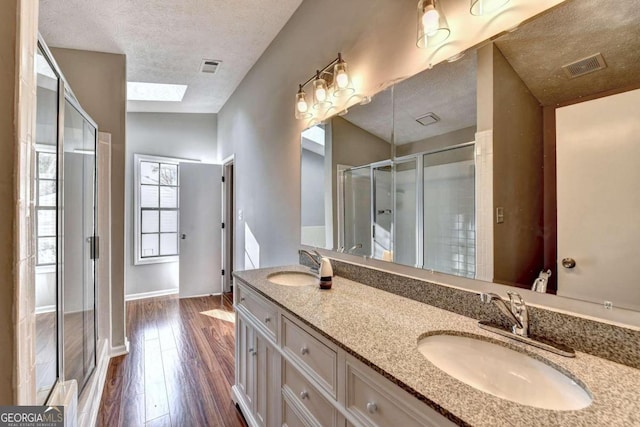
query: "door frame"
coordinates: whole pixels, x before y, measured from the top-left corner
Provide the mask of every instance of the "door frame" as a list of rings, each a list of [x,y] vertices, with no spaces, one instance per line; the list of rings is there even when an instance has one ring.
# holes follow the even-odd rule
[[[222,293],[233,291],[233,279],[232,275],[233,269],[233,253],[235,245],[234,220],[234,212],[236,204],[235,187],[235,180],[236,176],[235,169],[235,153],[222,160],[222,199],[221,203],[222,215],[222,223],[226,225],[222,230],[222,236],[221,243],[222,269],[224,273],[222,276]]]

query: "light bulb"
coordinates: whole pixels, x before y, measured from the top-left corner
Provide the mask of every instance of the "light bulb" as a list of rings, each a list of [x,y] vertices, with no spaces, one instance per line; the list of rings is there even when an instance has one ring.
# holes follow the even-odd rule
[[[428,6],[424,11],[422,18],[422,22],[425,34],[428,36],[433,36],[437,32],[439,28],[439,24],[440,16],[437,10],[432,6]]]
[[[299,100],[297,104],[297,108],[300,113],[306,113],[308,109],[308,106],[306,100],[302,99],[300,100]]]
[[[323,102],[325,101],[327,96],[326,91],[323,87],[317,87],[315,92],[316,100],[319,102]]]
[[[336,83],[339,88],[343,89],[347,87],[349,83],[349,78],[346,72],[342,71],[339,71],[336,77]]]

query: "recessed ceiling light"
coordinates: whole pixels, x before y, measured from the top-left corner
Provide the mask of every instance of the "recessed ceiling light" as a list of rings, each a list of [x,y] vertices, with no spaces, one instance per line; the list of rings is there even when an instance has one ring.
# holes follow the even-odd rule
[[[130,101],[169,101],[178,102],[182,101],[188,85],[150,83],[140,82],[127,82],[127,99]]]

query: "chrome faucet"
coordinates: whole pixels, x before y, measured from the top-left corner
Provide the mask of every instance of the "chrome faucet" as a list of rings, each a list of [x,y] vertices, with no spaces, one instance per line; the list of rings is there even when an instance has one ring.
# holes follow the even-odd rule
[[[345,250],[345,247],[341,246],[338,250],[339,253],[346,253],[350,254],[357,249],[361,248],[364,246],[360,243],[357,243],[347,250]]]
[[[319,270],[321,263],[322,256],[318,251],[314,250],[312,253],[304,249],[299,249],[299,255],[305,255],[311,260],[313,264],[310,268],[312,272],[319,274]]]
[[[527,307],[521,295],[515,292],[508,292],[510,303],[509,307],[507,304],[500,296],[494,293],[484,293],[480,294],[482,302],[489,304],[489,303],[493,303],[501,310],[503,314],[513,322],[512,329],[513,334],[523,337],[529,337],[529,320]]]

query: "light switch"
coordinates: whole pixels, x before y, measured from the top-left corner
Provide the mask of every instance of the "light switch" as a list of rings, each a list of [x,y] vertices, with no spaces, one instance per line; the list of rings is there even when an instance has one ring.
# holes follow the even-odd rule
[[[504,208],[502,207],[497,207],[496,210],[496,222],[497,224],[504,223]]]

